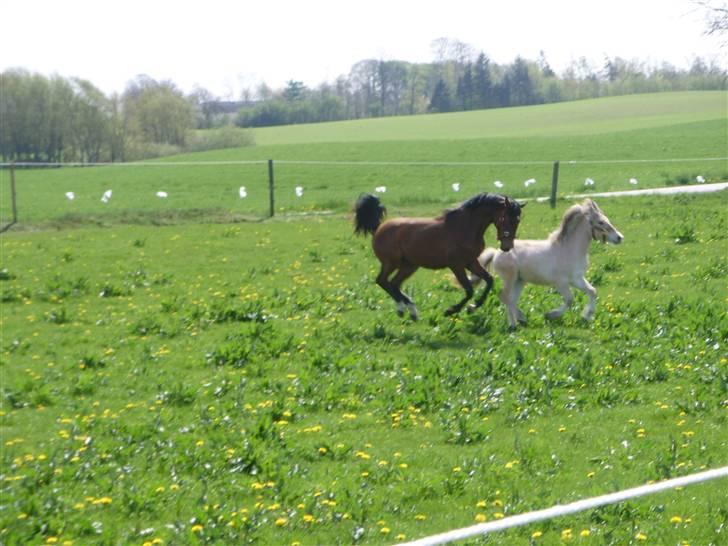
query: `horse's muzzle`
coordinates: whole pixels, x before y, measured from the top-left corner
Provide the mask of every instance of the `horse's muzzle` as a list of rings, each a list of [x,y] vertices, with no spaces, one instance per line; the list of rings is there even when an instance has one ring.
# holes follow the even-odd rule
[[[500,247],[501,251],[506,252],[510,251],[513,247],[513,241],[502,240],[501,242],[500,240]]]

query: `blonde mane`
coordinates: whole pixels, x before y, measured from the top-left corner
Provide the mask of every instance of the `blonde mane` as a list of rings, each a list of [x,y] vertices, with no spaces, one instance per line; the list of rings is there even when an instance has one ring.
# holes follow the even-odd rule
[[[549,242],[554,243],[563,243],[565,239],[571,235],[579,220],[585,219],[585,212],[584,207],[580,204],[576,204],[571,207],[564,213],[560,226],[553,232],[548,237]]]

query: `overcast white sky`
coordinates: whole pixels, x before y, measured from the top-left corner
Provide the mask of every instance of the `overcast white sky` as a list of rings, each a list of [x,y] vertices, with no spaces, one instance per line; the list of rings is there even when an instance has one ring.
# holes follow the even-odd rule
[[[664,61],[685,69],[697,55],[727,68],[728,48],[720,49],[718,39],[704,36],[705,12],[690,0],[444,0],[363,0],[355,3],[344,0],[196,0],[127,0],[118,3],[99,0],[10,0],[3,2],[0,35],[0,71],[17,66],[46,75],[76,76],[89,80],[106,93],[122,92],[129,80],[142,73],[158,80],[170,79],[187,93],[197,84],[224,98],[237,98],[245,87],[254,90],[261,81],[277,89],[293,78],[313,87],[347,73],[355,62],[370,58],[428,63],[435,58],[430,44],[438,37],[458,39],[487,54],[495,63],[510,63],[518,55],[534,61],[542,49],[553,69],[561,73],[571,62],[583,56],[600,68],[606,56],[660,63]]]

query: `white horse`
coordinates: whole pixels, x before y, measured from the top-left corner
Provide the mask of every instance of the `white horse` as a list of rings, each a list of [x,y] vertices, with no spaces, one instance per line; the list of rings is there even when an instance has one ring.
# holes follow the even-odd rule
[[[525,324],[525,316],[516,305],[525,284],[529,283],[554,286],[564,299],[563,305],[547,313],[545,318],[552,319],[560,317],[572,304],[574,299],[570,285],[587,294],[589,300],[582,313],[583,319],[592,320],[596,305],[596,290],[585,278],[588,262],[588,253],[591,240],[620,244],[624,237],[611,223],[607,217],[591,199],[585,199],[582,203],[572,206],[563,215],[560,227],[545,240],[515,240],[512,250],[504,252],[491,248],[486,249],[478,259],[485,269],[494,269],[504,283],[499,298],[507,308],[509,326],[514,329],[518,321]]]

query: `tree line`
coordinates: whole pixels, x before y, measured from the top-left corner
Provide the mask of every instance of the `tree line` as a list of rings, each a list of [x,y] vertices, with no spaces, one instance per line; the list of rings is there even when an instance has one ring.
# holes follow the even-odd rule
[[[402,61],[364,60],[355,64],[348,74],[310,89],[300,81],[290,80],[283,89],[274,90],[262,83],[254,93],[247,89],[240,101],[222,101],[201,87],[186,96],[174,83],[140,76],[129,83],[123,93],[106,96],[89,81],[78,78],[48,77],[21,69],[0,72],[0,154],[4,161],[85,162],[128,161],[182,152],[253,144],[252,133],[235,127],[254,127],[519,106],[645,92],[727,89],[728,74],[724,70],[697,57],[688,69],[678,69],[666,63],[656,68],[619,58],[606,58],[602,67],[594,68],[584,58],[574,62],[561,76],[554,73],[543,54],[534,62],[519,57],[505,66],[493,62],[482,52],[476,54],[470,46],[456,40],[442,39],[434,41],[435,61],[430,63],[411,63]],[[216,131],[194,131],[212,128]]]
[[[602,67],[595,68],[582,58],[575,62],[560,76],[553,71],[543,53],[535,62],[518,57],[510,64],[500,65],[491,61],[483,52],[473,56],[467,45],[456,42],[443,44],[439,61],[425,64],[369,59],[355,64],[348,75],[339,77],[335,82],[322,84],[311,90],[298,81],[290,80],[284,89],[274,92],[264,86],[258,90],[258,101],[242,107],[234,122],[241,127],[252,127],[430,113],[450,112],[540,104],[626,94],[669,91],[727,89],[728,72],[697,57],[688,69],[679,69],[666,63],[657,67],[619,58],[606,58]]]
[[[253,143],[250,133],[232,128],[207,134],[194,132],[195,127],[204,125],[204,93],[194,93],[187,96],[170,81],[158,81],[142,75],[129,83],[122,94],[105,95],[89,81],[78,78],[48,77],[17,68],[0,73],[0,154],[4,161],[55,162],[121,162],[173,154],[188,150],[197,151],[205,149],[240,146]]]

